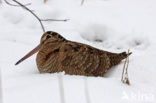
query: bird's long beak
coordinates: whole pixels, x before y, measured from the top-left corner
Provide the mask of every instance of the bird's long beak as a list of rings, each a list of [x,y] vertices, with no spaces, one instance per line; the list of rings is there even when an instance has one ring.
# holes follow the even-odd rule
[[[23,61],[31,56],[37,52],[38,52],[41,46],[39,45],[31,51],[18,61],[17,62],[15,65],[17,65]]]

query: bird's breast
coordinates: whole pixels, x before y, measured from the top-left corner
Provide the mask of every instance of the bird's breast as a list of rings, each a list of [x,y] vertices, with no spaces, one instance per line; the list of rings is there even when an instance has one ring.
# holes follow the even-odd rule
[[[51,49],[45,48],[47,49],[42,49],[38,52],[36,60],[37,65],[38,69],[41,73],[51,73],[60,72],[61,71],[59,65],[59,48],[55,48]]]

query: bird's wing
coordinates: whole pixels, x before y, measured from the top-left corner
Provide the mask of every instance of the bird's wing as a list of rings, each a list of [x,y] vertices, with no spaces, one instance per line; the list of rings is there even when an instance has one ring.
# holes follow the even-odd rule
[[[103,70],[104,70],[106,66],[107,68],[107,64],[105,60],[106,58],[107,60],[107,56],[102,51],[92,47],[88,45],[83,44],[74,42],[68,42],[64,45],[63,49],[63,53],[62,62],[61,61],[62,66],[65,70],[67,73],[72,74],[72,73],[74,74],[93,75],[99,75],[99,72],[103,72]]]

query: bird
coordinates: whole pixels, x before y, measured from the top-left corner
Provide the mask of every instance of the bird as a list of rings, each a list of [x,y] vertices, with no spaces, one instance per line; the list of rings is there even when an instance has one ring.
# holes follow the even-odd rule
[[[129,56],[133,52],[128,53],[124,52],[118,53],[114,53],[98,49],[89,45],[72,41],[66,39],[58,33],[56,32],[50,31],[46,31],[42,36],[40,42],[40,44],[26,55],[18,61],[15,65],[17,65],[37,52],[38,52],[36,59],[36,61],[37,67],[40,73],[52,73],[65,72],[65,74],[72,75],[91,76],[98,77],[103,77],[112,67],[117,65],[120,64],[121,61]]]

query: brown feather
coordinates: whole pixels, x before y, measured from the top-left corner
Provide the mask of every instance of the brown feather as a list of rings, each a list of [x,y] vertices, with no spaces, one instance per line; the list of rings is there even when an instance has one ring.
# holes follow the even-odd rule
[[[37,63],[38,68],[41,73],[51,73],[60,72],[64,71],[66,74],[75,75],[95,76],[104,76],[105,73],[112,67],[118,64],[129,55],[124,52],[122,53],[113,53],[101,50],[85,44],[69,41],[67,40],[57,33],[53,32],[47,32],[42,36],[41,43],[41,47],[37,55],[36,61]],[[48,37],[47,36],[47,35],[51,35]],[[49,38],[50,36],[52,37],[50,38]]]

